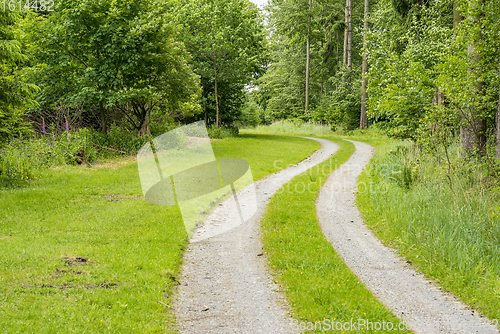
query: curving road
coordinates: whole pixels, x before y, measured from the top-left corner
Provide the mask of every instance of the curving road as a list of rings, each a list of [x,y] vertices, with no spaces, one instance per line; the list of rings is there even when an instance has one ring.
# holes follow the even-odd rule
[[[265,211],[266,206],[273,194],[294,177],[331,157],[338,150],[338,145],[328,140],[310,138],[319,142],[323,146],[307,159],[289,168],[276,173],[254,183],[257,196],[257,212],[248,222],[222,234],[215,230],[219,226],[229,225],[237,218],[232,215],[227,201],[217,208],[200,228],[192,241],[201,240],[190,244],[185,254],[179,288],[174,303],[174,312],[178,320],[180,333],[297,333],[292,326],[292,319],[288,314],[285,300],[277,291],[278,287],[273,281],[264,262],[259,232],[259,221]],[[245,188],[236,195],[242,199],[245,195]]]

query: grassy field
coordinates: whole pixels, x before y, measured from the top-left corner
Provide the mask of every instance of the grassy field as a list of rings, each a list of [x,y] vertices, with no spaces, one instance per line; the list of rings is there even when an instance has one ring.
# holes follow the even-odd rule
[[[112,161],[92,167],[65,166],[48,170],[28,188],[0,190],[0,315],[0,333],[161,333],[170,330],[173,319],[170,310],[170,297],[176,284],[183,251],[187,243],[186,234],[179,211],[173,207],[153,206],[143,201],[135,159]],[[230,138],[213,142],[214,151],[217,157],[232,157],[246,159],[250,164],[255,180],[278,170],[273,161],[281,159],[285,165],[298,162],[320,147],[316,142],[298,138],[251,134],[244,134],[239,138]]]
[[[278,281],[282,287],[291,305],[295,319],[302,323],[302,328],[310,328],[305,332],[330,332],[332,322],[349,322],[352,318],[356,324],[360,318],[373,322],[391,321],[396,329],[400,321],[382,305],[348,268],[323,235],[316,217],[315,201],[319,190],[328,175],[323,173],[323,167],[330,164],[336,168],[346,161],[354,150],[354,145],[338,138],[331,138],[340,145],[339,151],[330,159],[307,172],[296,177],[282,188],[280,192],[272,198],[262,223],[264,249],[271,268],[275,271]],[[352,333],[374,333],[378,331],[365,328],[347,332]],[[311,324],[316,322],[314,330]],[[306,188],[309,191],[299,191]],[[407,331],[398,331],[399,334]]]
[[[358,193],[357,204],[367,224],[382,242],[394,248],[420,271],[437,282],[442,288],[455,294],[467,304],[483,313],[491,319],[500,319],[500,194],[485,187],[483,173],[478,169],[465,171],[457,167],[451,177],[453,191],[446,176],[446,166],[436,164],[435,158],[420,155],[410,143],[381,138],[371,138],[367,136],[349,137],[349,139],[365,141],[377,148],[377,152],[365,171],[358,181],[373,185],[367,191]],[[459,161],[460,152],[452,147],[451,151],[455,161]]]

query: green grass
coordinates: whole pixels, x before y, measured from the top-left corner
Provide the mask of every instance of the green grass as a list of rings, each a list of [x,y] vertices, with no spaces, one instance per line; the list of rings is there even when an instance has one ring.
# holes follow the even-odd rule
[[[91,168],[67,166],[47,170],[29,188],[0,190],[0,315],[0,333],[162,333],[171,331],[174,320],[170,309],[172,289],[176,284],[183,251],[187,244],[186,234],[180,213],[176,208],[149,205],[142,198],[136,163],[129,158],[120,165],[118,160],[111,164]],[[319,147],[317,143],[306,139],[252,134],[213,142],[214,150],[218,157],[232,157],[246,159],[250,164],[256,180],[280,169],[273,162],[281,158],[287,165],[301,161]],[[74,262],[77,257],[88,259],[86,263]]]
[[[297,135],[310,136],[314,135],[319,136],[331,135],[332,131],[330,130],[330,126],[311,122],[305,122],[281,121],[277,121],[270,125],[260,125],[253,129],[249,129],[244,131],[255,133],[261,133],[281,135]]]
[[[446,167],[436,165],[435,158],[422,156],[416,153],[409,143],[386,139],[374,139],[361,136],[352,139],[365,141],[377,147],[377,152],[358,182],[374,185],[367,191],[358,193],[357,202],[367,224],[385,244],[393,247],[420,271],[436,281],[444,289],[453,293],[466,303],[492,319],[500,319],[500,200],[498,192],[488,191],[482,183],[479,170],[466,170],[463,162],[454,166],[458,172],[452,177],[454,191],[452,191],[445,175]],[[401,178],[405,165],[410,176],[402,183]],[[459,157],[458,150],[453,156]]]
[[[354,150],[354,144],[335,138],[329,137],[340,145],[340,149],[333,157],[307,172],[296,177],[282,188],[272,199],[262,222],[262,234],[264,249],[269,260],[270,267],[274,270],[291,306],[295,319],[305,324],[320,322],[324,320],[348,322],[353,318],[355,323],[360,319],[366,319],[372,322],[391,321],[395,326],[401,322],[380,303],[349,269],[324,236],[317,220],[315,202],[319,189],[331,170],[335,169],[347,160]],[[366,330],[348,331],[354,333],[369,333],[377,331]],[[307,330],[307,332],[322,332],[316,324],[316,330]],[[323,332],[332,332],[327,330],[323,326]],[[333,166],[333,168],[324,168],[324,166]],[[323,175],[323,169],[329,173]],[[398,333],[408,333],[403,330]]]

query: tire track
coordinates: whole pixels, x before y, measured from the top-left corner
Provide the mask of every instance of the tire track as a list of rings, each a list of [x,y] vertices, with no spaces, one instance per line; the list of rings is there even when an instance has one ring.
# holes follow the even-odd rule
[[[174,302],[174,312],[178,320],[180,333],[296,333],[292,326],[292,319],[289,315],[284,298],[277,292],[278,287],[272,280],[262,255],[262,245],[260,241],[260,227],[259,222],[272,195],[294,177],[331,157],[338,150],[338,145],[328,140],[309,138],[319,142],[323,146],[307,159],[297,164],[254,183],[257,195],[258,208],[256,213],[248,222],[218,236],[213,230],[214,226],[229,224],[238,217],[232,216],[229,209],[225,210],[225,202],[214,211],[199,229],[203,234],[206,229],[213,229],[209,233],[216,236],[189,244],[185,254],[180,282]],[[245,188],[236,195],[244,195]]]
[[[374,149],[368,144],[351,141],[357,149],[346,163],[332,173],[322,187],[316,202],[316,208],[319,222],[326,237],[350,268],[380,300],[411,328],[417,334],[451,333],[470,334],[474,333],[489,334],[499,332],[488,320],[450,295],[445,293],[421,274],[408,267],[405,261],[401,260],[392,249],[383,246],[365,225],[355,204],[355,195],[357,178],[373,155]]]

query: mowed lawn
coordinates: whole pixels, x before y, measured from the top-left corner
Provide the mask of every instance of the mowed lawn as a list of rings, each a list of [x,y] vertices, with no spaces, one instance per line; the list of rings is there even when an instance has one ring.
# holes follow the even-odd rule
[[[143,200],[135,159],[131,157],[126,159],[118,159],[92,167],[68,166],[53,168],[43,173],[42,177],[28,188],[0,190],[0,325],[0,333],[163,333],[174,328],[170,298],[176,284],[183,251],[188,241],[180,213],[177,208],[150,205]],[[277,171],[280,166],[287,166],[302,160],[319,148],[319,143],[300,138],[252,134],[244,134],[239,138],[231,138],[212,142],[217,157],[232,157],[246,159],[250,164],[255,180]]]

